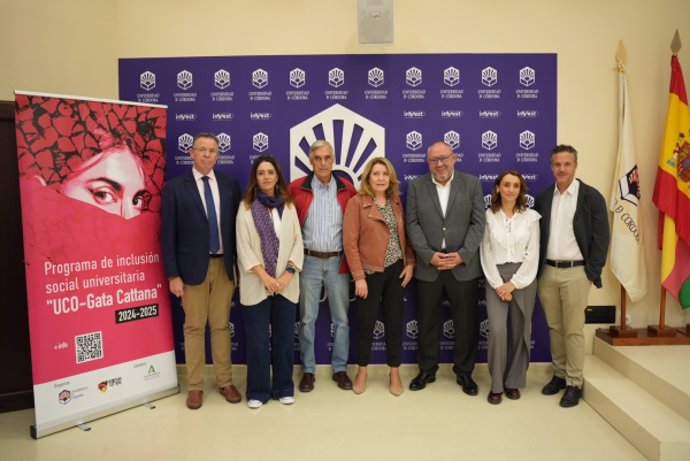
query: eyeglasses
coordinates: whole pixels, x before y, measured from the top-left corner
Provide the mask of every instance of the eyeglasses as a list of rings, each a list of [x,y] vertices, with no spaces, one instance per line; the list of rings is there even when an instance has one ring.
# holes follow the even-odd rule
[[[214,154],[218,153],[218,149],[216,148],[211,148],[203,147],[199,148],[195,147],[192,147],[192,149],[197,151],[203,154],[209,153]]]
[[[445,163],[454,156],[452,154],[444,156],[433,158],[429,158],[427,159],[428,163],[432,164]]]

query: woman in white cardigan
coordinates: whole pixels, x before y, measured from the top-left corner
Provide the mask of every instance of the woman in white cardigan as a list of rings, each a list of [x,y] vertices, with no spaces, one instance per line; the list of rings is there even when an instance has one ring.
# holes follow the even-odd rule
[[[299,272],[302,268],[303,256],[302,235],[296,210],[287,189],[285,179],[277,162],[272,156],[259,156],[253,163],[247,191],[240,206],[236,220],[236,234],[239,269],[240,302],[243,308],[247,345],[247,388],[246,395],[249,407],[253,409],[259,408],[273,398],[286,405],[294,403],[294,385],[292,378],[294,358],[294,327],[296,316],[296,304],[299,298]]]
[[[515,170],[506,170],[497,177],[492,195],[492,206],[486,212],[485,234],[480,249],[481,263],[486,280],[486,302],[489,325],[488,363],[492,381],[491,390],[487,399],[490,404],[501,404],[503,391],[508,399],[520,399],[520,388],[525,386],[526,374],[530,359],[531,335],[531,325],[537,290],[536,276],[539,258],[539,220],[541,216],[535,211],[526,207],[526,196],[527,186],[524,178]]]

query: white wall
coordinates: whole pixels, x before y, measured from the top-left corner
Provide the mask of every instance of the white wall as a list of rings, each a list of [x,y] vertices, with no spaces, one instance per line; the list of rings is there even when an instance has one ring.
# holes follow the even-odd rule
[[[578,175],[608,196],[617,147],[617,82],[614,55],[618,41],[622,38],[628,53],[628,75],[642,185],[647,257],[650,270],[649,295],[639,303],[628,304],[634,327],[658,322],[660,252],[655,245],[657,211],[651,199],[667,102],[670,71],[670,42],[676,28],[688,44],[679,54],[690,87],[690,3],[686,0],[521,0],[395,0],[395,44],[358,46],[356,19],[356,0],[194,0],[0,0],[0,99],[12,100],[14,89],[20,89],[117,99],[117,59],[121,57],[144,57],[374,53],[558,53],[558,141],[576,146],[580,152]],[[591,291],[590,304],[619,304],[619,285],[608,269],[604,273],[604,289]],[[690,311],[684,313],[669,295],[666,323],[677,326],[690,323]]]

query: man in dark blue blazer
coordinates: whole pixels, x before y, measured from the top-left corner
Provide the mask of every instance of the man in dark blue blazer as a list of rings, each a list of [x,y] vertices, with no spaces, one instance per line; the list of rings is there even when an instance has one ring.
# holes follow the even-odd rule
[[[553,372],[552,380],[541,390],[544,395],[555,395],[565,388],[565,392],[560,401],[561,407],[572,407],[578,404],[581,394],[585,353],[584,334],[585,312],[591,285],[601,288],[601,275],[606,259],[610,237],[607,207],[603,196],[594,188],[575,178],[577,166],[577,150],[568,145],[558,145],[552,149],[550,161],[555,183],[539,194],[535,202],[535,210],[541,214],[540,227],[540,269],[538,281],[538,293],[549,327]]]
[[[211,349],[217,385],[228,402],[237,403],[242,398],[232,382],[231,371],[229,317],[231,301],[235,287],[234,268],[236,259],[235,236],[235,221],[240,199],[240,189],[236,180],[214,170],[218,155],[218,139],[211,133],[198,133],[189,152],[193,160],[193,170],[167,182],[163,192],[161,242],[166,276],[169,280],[169,289],[176,297],[181,297],[185,315],[184,332],[185,359],[189,382],[187,405],[191,410],[200,408],[203,398],[203,379],[205,364],[205,329],[208,321],[211,336]]]

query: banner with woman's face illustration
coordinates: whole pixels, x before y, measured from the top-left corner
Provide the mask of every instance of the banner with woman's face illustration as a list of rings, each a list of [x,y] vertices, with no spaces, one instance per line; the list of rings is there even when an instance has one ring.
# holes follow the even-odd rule
[[[167,281],[163,272],[159,245],[160,197],[164,179],[166,126],[166,107],[99,101],[57,96],[17,93],[16,98],[16,124],[36,416],[35,437],[74,425],[74,421],[136,403],[144,396],[177,389]]]

